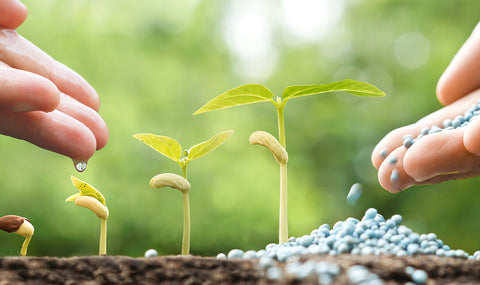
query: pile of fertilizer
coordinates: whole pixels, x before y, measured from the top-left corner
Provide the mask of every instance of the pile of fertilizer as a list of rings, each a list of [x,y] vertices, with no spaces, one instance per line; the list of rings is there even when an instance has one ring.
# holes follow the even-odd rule
[[[322,260],[315,260],[314,256],[341,256],[348,254],[359,256],[397,256],[397,257],[426,255],[446,257],[451,257],[457,259],[480,259],[480,250],[471,255],[460,249],[453,250],[433,233],[427,234],[418,234],[406,226],[401,224],[403,218],[399,215],[394,215],[390,219],[386,219],[373,208],[369,208],[361,220],[349,218],[344,221],[338,221],[331,228],[328,224],[324,224],[307,235],[289,238],[288,243],[267,245],[265,249],[243,251],[239,249],[233,249],[226,255],[222,253],[217,255],[217,259],[232,259],[257,260],[259,268],[265,271],[266,277],[271,280],[282,280],[286,278],[300,280],[316,278],[319,284],[333,284],[341,273],[345,271],[349,284],[360,284],[365,285],[384,284],[377,274],[371,273],[367,267],[362,265],[355,265],[344,270],[336,264],[334,258],[328,261]],[[426,284],[429,278],[425,271],[408,265],[401,274],[408,276],[410,280],[408,284]]]

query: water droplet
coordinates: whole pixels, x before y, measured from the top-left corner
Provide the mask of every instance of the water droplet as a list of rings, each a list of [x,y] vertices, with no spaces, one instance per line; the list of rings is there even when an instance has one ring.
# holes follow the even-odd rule
[[[78,172],[82,172],[86,169],[87,165],[87,162],[74,162],[75,168]]]

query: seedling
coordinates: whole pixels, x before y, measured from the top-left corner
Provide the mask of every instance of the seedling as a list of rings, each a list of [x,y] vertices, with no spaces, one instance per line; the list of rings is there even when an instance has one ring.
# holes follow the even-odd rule
[[[94,212],[98,217],[101,221],[101,227],[99,247],[99,255],[106,255],[106,248],[107,226],[107,220],[109,213],[107,206],[106,208],[105,200],[104,196],[97,190],[93,187],[87,183],[78,179],[71,175],[71,177],[73,184],[80,192],[69,197],[64,201],[74,201],[75,205],[87,208]]]
[[[21,236],[26,237],[22,245],[20,255],[22,256],[26,256],[29,243],[34,232],[34,228],[28,219],[19,216],[13,215],[7,215],[0,218],[0,229],[5,231],[9,233],[15,233]]]
[[[169,137],[156,135],[145,133],[133,135],[136,138],[166,157],[178,163],[182,169],[182,176],[170,173],[165,173],[157,175],[151,179],[150,184],[151,188],[157,188],[170,187],[179,190],[183,195],[183,211],[184,216],[183,231],[182,248],[181,255],[188,255],[190,250],[190,217],[189,196],[190,184],[187,180],[187,166],[189,162],[202,156],[210,152],[222,144],[232,135],[233,131],[229,130],[216,134],[210,139],[193,146],[182,152],[182,147],[177,141]]]
[[[254,84],[243,85],[228,91],[214,98],[194,113],[194,115],[206,112],[235,106],[268,101],[272,103],[276,108],[278,121],[278,140],[271,135],[265,132],[254,132],[250,138],[250,143],[263,145],[271,150],[280,166],[280,193],[279,226],[279,243],[285,243],[288,239],[287,210],[287,166],[288,156],[286,150],[286,142],[284,118],[284,111],[287,101],[293,98],[335,91],[341,91],[350,93],[359,96],[372,96],[379,97],[386,94],[372,85],[362,82],[347,79],[345,80],[326,84],[299,86],[290,86],[285,89],[281,97],[275,96],[269,89],[262,85]]]

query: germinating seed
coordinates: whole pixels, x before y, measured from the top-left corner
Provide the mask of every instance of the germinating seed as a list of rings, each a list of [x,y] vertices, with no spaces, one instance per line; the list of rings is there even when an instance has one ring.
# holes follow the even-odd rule
[[[475,118],[480,114],[480,100],[462,115],[458,115],[452,119],[445,119],[442,124],[443,128],[436,126],[428,127],[424,127],[416,138],[410,140],[410,135],[403,136],[403,145],[408,148],[419,139],[426,135],[444,131],[452,130],[457,128],[461,128],[467,126]],[[380,156],[385,159],[386,153],[380,152]]]

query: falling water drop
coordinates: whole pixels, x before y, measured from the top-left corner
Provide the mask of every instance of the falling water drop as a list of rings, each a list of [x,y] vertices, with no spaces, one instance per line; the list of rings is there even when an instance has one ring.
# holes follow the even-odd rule
[[[75,168],[78,172],[82,172],[86,169],[87,165],[87,162],[74,162]]]

